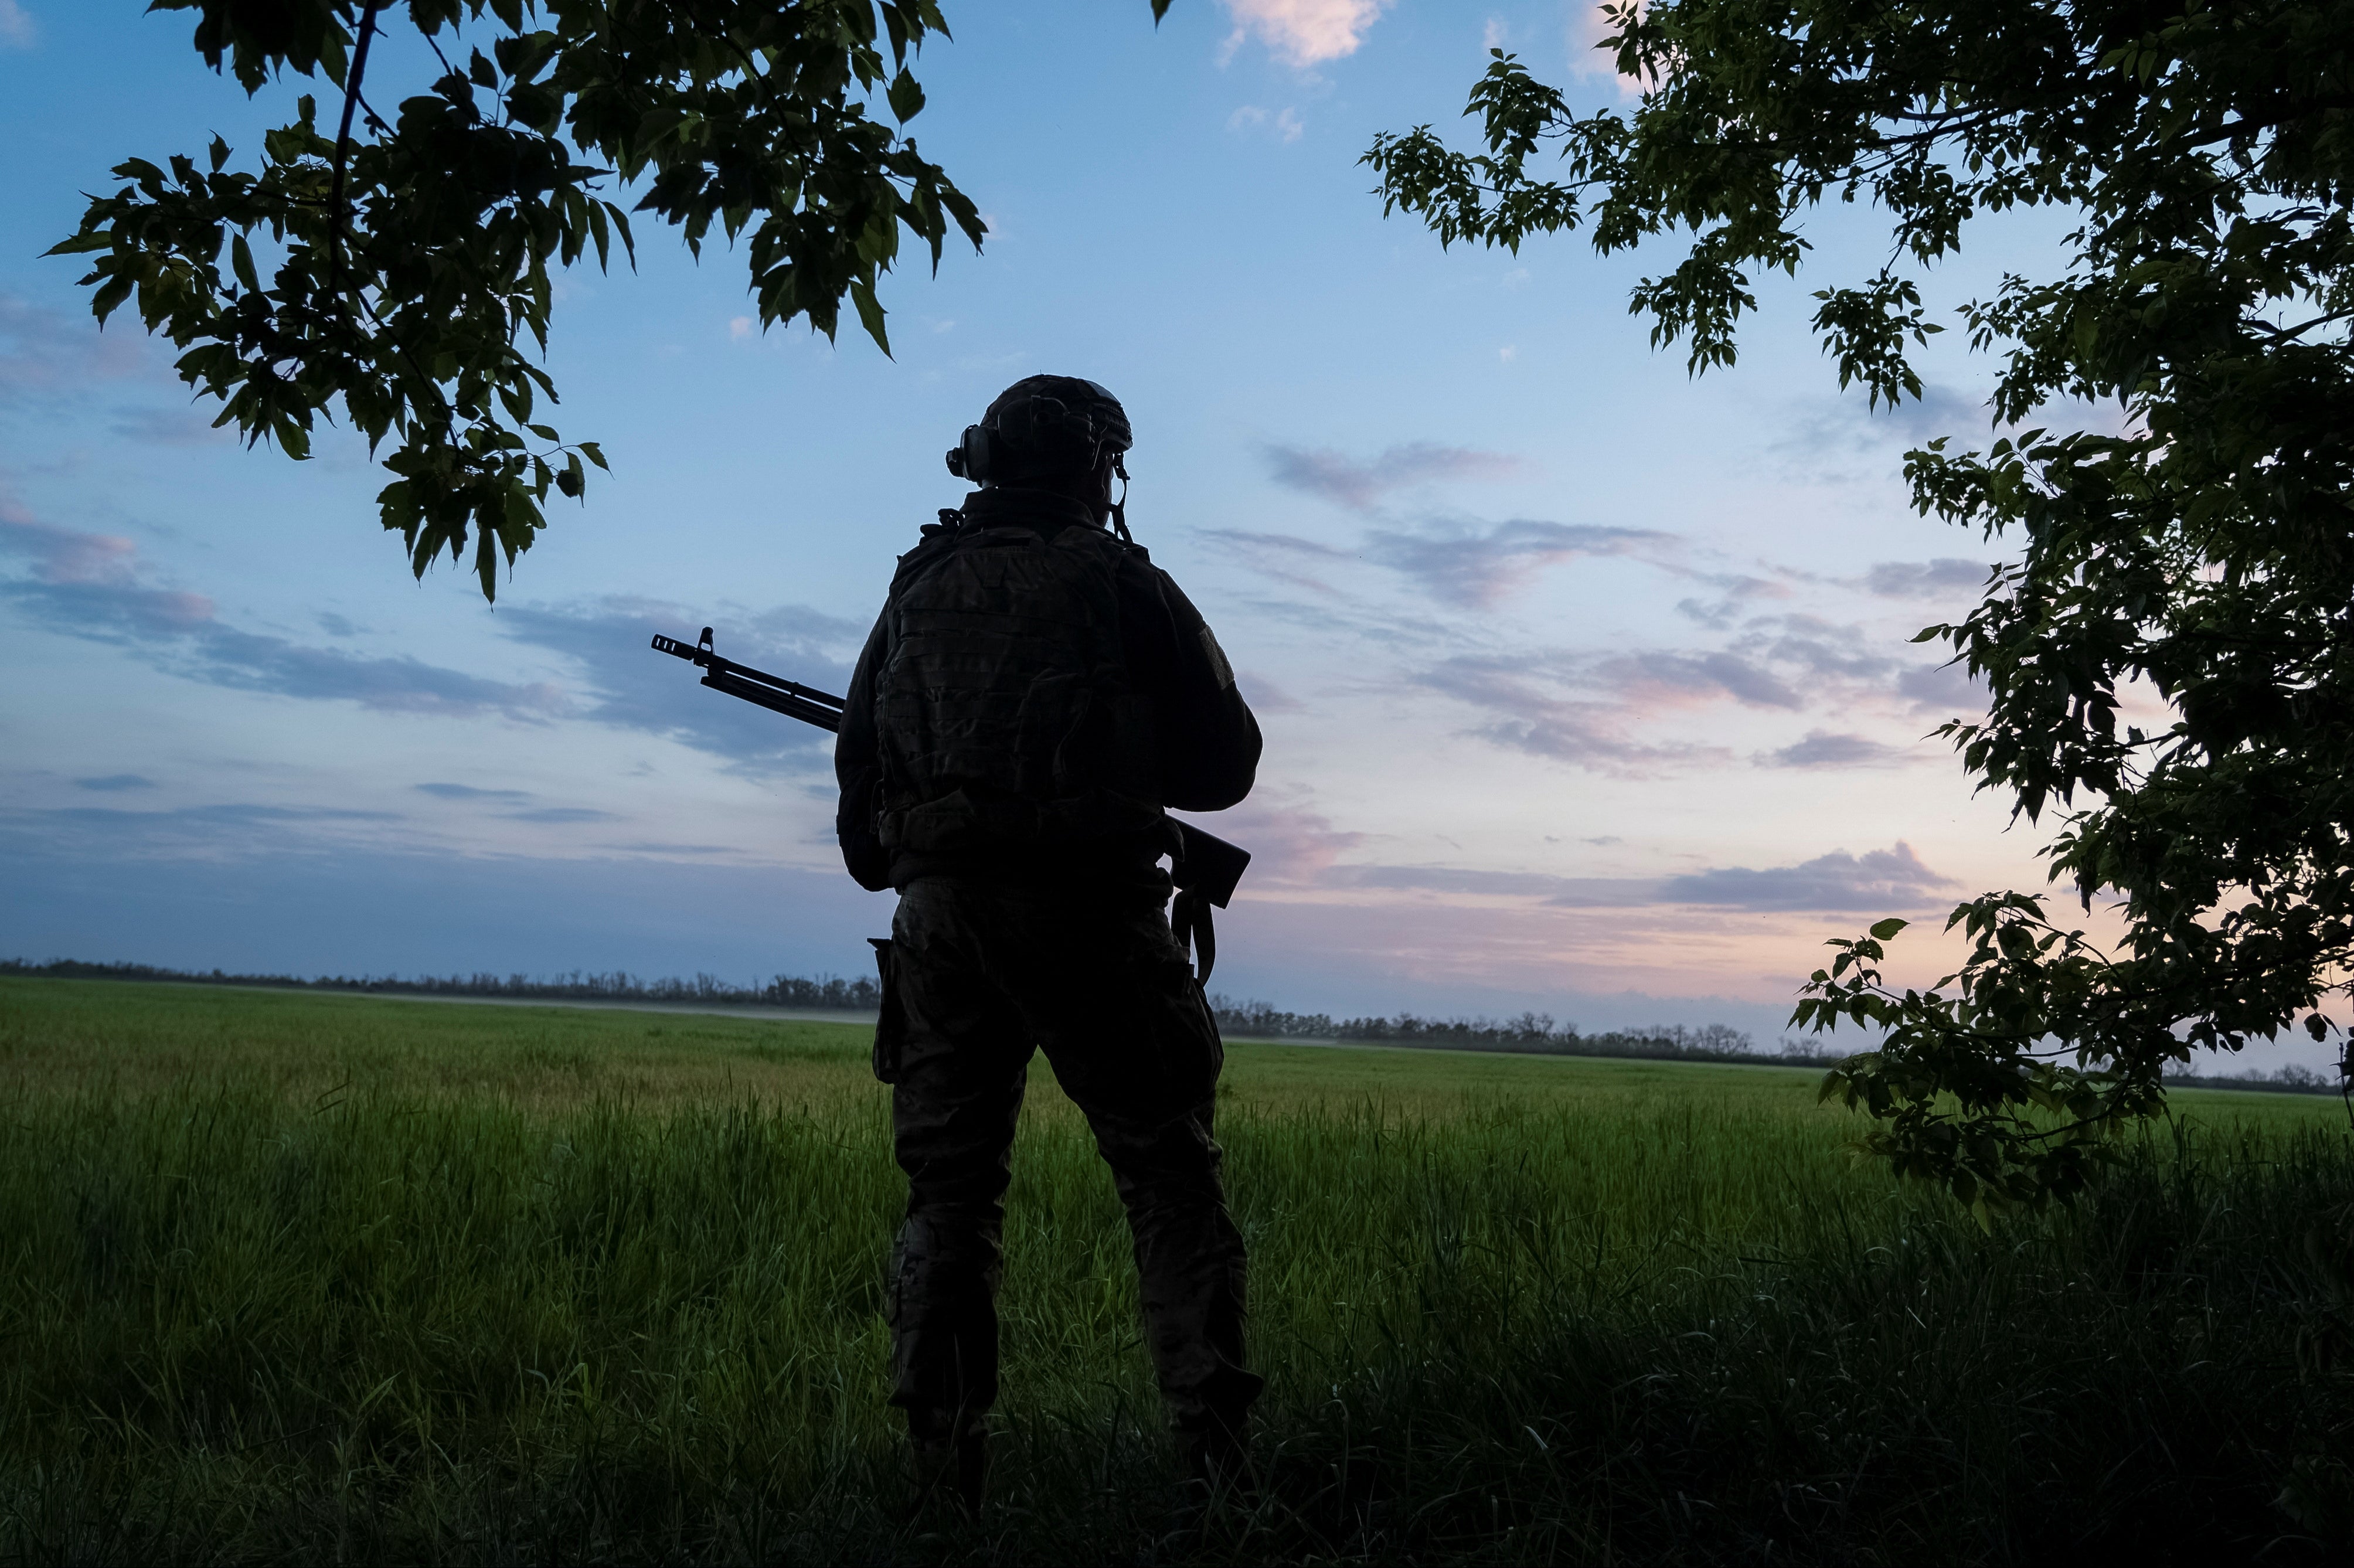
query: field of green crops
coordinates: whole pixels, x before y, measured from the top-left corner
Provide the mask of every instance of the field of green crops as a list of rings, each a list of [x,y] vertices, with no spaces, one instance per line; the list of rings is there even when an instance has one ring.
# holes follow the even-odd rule
[[[2190,1093],[2079,1209],[1983,1234],[1943,1200],[1850,1158],[1847,1114],[1814,1104],[1815,1075],[1795,1070],[1231,1044],[1219,1127],[1237,1217],[1250,1241],[1266,1502],[1171,1534],[1171,1465],[1140,1340],[1124,1224],[1081,1122],[1038,1064],[1010,1192],[994,1500],[978,1521],[909,1517],[884,1390],[883,1266],[901,1193],[861,1027],[682,1014],[504,1007],[176,986],[0,980],[0,1563],[652,1563],[1283,1562],[1999,1563],[2132,1553],[2137,1563],[2328,1561],[2354,1534],[2354,1148],[2334,1099]]]

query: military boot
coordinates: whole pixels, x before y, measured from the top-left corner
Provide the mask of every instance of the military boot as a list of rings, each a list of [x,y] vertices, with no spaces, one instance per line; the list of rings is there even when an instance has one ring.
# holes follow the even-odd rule
[[[1180,1448],[1186,1466],[1185,1492],[1204,1508],[1225,1507],[1246,1512],[1256,1509],[1259,1500],[1259,1479],[1248,1448],[1246,1413],[1205,1412],[1200,1419],[1180,1432]]]
[[[989,1465],[986,1432],[977,1426],[952,1435],[911,1433],[913,1483],[910,1514],[919,1514],[936,1500],[946,1500],[968,1519],[977,1518],[985,1499]]]

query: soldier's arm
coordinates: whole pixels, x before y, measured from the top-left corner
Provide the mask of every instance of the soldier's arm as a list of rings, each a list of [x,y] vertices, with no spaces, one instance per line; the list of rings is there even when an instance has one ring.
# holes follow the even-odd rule
[[[847,871],[863,888],[878,892],[889,887],[889,856],[875,836],[874,796],[879,770],[872,692],[876,670],[888,652],[887,614],[879,617],[859,658],[845,699],[845,709],[835,746],[834,765],[841,793],[837,815],[837,838]]]
[[[1138,601],[1126,616],[1132,673],[1154,706],[1161,747],[1165,805],[1186,810],[1219,810],[1238,803],[1252,789],[1263,743],[1258,725],[1236,686],[1232,669],[1203,617],[1166,572],[1148,567],[1134,588]]]

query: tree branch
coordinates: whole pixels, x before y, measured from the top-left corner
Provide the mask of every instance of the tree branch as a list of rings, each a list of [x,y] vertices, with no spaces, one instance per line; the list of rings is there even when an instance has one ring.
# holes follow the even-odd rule
[[[2244,321],[2243,325],[2251,331],[2263,333],[2274,344],[2286,343],[2315,328],[2354,317],[2354,308],[2344,311],[2332,312],[2316,317],[2294,328],[2284,328],[2260,319],[2250,318]]]
[[[376,27],[376,20],[381,0],[367,0],[363,14],[354,58],[345,80],[345,100],[334,153],[329,200],[329,293],[339,297],[342,289],[343,249],[346,214],[344,198],[353,117],[359,103],[359,91]]]

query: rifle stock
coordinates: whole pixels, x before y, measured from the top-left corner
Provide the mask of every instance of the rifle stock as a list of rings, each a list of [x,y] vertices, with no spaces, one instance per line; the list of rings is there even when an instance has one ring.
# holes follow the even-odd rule
[[[844,699],[717,656],[713,646],[713,629],[705,627],[695,645],[656,633],[652,641],[652,649],[686,661],[705,671],[700,684],[835,734],[839,730],[845,705]],[[1250,853],[1186,821],[1174,819],[1182,848],[1173,858],[1172,875],[1176,886],[1217,907],[1225,908],[1252,857]]]

